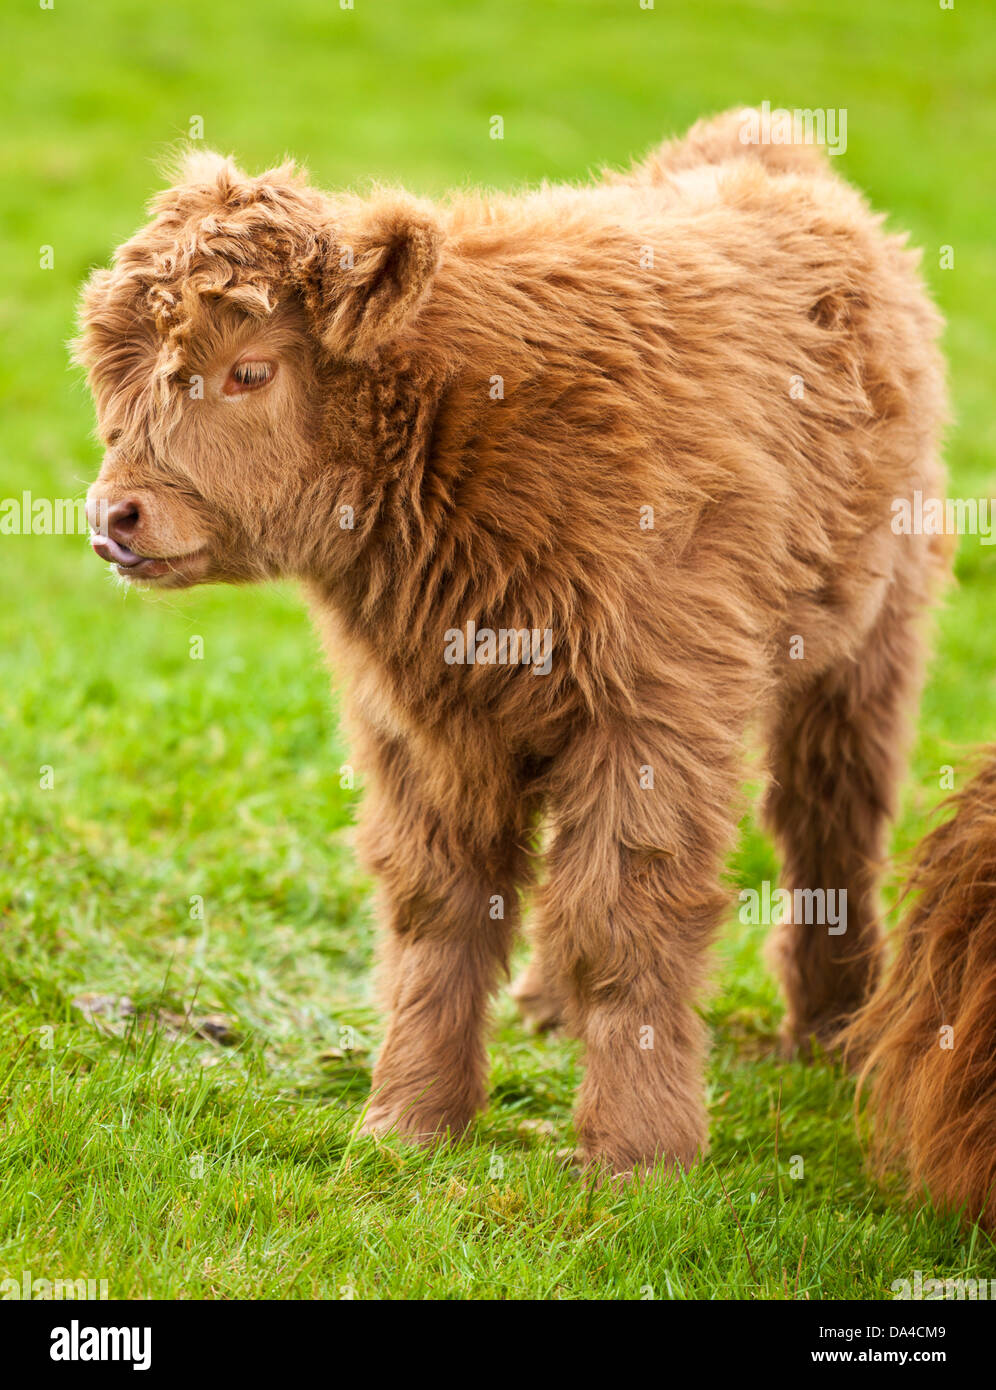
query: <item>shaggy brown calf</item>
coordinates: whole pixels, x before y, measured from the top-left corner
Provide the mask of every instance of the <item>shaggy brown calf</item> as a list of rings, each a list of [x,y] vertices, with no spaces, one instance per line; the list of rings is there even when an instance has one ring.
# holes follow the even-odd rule
[[[992,748],[978,774],[953,801],[955,816],[932,831],[918,848],[908,891],[915,897],[902,930],[898,954],[880,987],[847,1031],[847,1050],[860,1067],[859,1093],[865,1092],[874,1121],[873,1158],[880,1171],[903,1161],[914,1193],[927,1189],[939,1207],[956,1209],[996,1229],[996,750]]]
[[[789,1042],[826,1041],[866,998],[877,976],[875,883],[921,667],[918,619],[946,562],[936,540],[892,531],[893,499],[939,493],[943,371],[934,343],[939,324],[915,271],[915,259],[812,147],[742,143],[743,120],[732,112],[665,146],[628,174],[518,197],[458,196],[439,207],[386,191],[366,198],[320,194],[287,167],[251,179],[216,157],[195,157],[142,229],[86,287],[79,357],[88,367],[107,455],[90,497],[97,551],[130,580],[161,587],[294,576],[303,582],[335,670],[348,675],[358,759],[366,779],[361,842],[382,889],[387,1033],[375,1073],[367,1128],[421,1137],[463,1129],[486,1097],[485,1021],[489,996],[507,964],[542,817],[550,834],[535,913],[533,962],[518,992],[526,1011],[545,1023],[561,1018],[584,1039],[586,1068],[575,1122],[584,1156],[609,1168],[692,1161],[705,1142],[702,1024],[695,1010],[710,943],[729,901],[720,875],[736,829],[748,731],[761,725],[773,774],[766,806],[793,889],[847,891],[846,933],[801,923],[780,929]]]

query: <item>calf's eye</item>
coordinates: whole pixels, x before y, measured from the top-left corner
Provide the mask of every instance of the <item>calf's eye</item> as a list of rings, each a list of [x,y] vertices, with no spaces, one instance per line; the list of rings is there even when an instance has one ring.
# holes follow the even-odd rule
[[[271,381],[275,373],[275,368],[272,362],[260,359],[246,359],[233,366],[225,383],[224,393],[230,395],[241,394],[260,389]]]

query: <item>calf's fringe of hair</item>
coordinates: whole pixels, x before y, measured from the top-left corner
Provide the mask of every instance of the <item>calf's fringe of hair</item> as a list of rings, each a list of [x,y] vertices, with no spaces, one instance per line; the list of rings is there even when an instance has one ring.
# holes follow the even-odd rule
[[[956,1210],[992,1229],[996,1228],[996,744],[985,751],[983,765],[970,782],[948,802],[955,814],[928,834],[916,851],[898,954],[883,981],[845,1033],[846,1053],[859,1070],[857,1104],[865,1109],[871,1122],[871,1160],[880,1175],[899,1163],[905,1168],[912,1193],[927,1191],[940,1210]]]

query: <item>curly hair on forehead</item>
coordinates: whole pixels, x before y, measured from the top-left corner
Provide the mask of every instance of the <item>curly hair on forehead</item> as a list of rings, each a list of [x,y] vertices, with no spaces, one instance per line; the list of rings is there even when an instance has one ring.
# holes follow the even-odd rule
[[[327,195],[308,186],[306,173],[290,160],[256,177],[245,176],[228,158],[198,151],[184,160],[176,184],[150,201],[152,221],[117,250],[110,270],[96,272],[84,290],[82,310],[83,338],[77,345],[77,361],[109,376],[129,337],[153,334],[156,360],[150,374],[160,403],[183,368],[209,308],[226,307],[260,320],[270,316],[289,288],[297,292],[324,348],[357,358],[365,357],[407,317],[427,290],[439,253],[442,232],[428,207],[393,189],[376,189],[369,200],[350,194]]]
[[[110,270],[96,272],[85,289],[82,316],[88,340],[78,343],[78,358],[86,365],[108,368],[108,352],[148,325],[155,331],[156,361],[151,374],[165,386],[184,368],[189,343],[201,325],[206,305],[222,303],[253,318],[266,318],[277,307],[281,288],[292,276],[328,215],[325,199],[306,185],[304,173],[290,162],[254,178],[246,178],[228,159],[198,152],[185,158],[176,184],[149,203],[154,220],[118,249]]]

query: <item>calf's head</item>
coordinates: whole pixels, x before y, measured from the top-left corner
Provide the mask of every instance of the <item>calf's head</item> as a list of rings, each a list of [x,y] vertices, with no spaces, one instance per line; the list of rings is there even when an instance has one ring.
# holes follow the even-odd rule
[[[288,166],[249,179],[216,155],[189,158],[177,184],[153,201],[151,223],[118,249],[110,269],[95,272],[84,290],[75,358],[86,367],[106,454],[86,500],[94,550],[128,579],[170,588],[212,580],[244,581],[288,574],[309,578],[319,553],[326,568],[332,552],[322,513],[331,528],[343,480],[363,467],[365,447],[356,401],[386,347],[405,337],[432,285],[441,236],[429,211],[401,195],[385,194],[367,200],[325,197]]]

